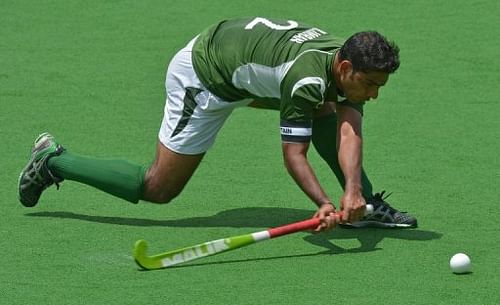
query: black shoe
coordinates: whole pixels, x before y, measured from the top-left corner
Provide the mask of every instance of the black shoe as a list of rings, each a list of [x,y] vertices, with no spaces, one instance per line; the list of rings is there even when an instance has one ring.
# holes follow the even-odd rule
[[[62,179],[53,175],[47,166],[47,162],[50,157],[60,155],[64,150],[64,148],[56,142],[54,138],[49,133],[42,133],[35,141],[30,160],[20,174],[18,182],[18,194],[20,202],[27,207],[32,207],[36,205],[43,191],[48,187],[55,183],[58,188]]]
[[[385,191],[380,192],[382,193],[377,193],[366,200],[366,203],[373,205],[373,213],[364,217],[358,221],[345,225],[358,228],[363,227],[396,228],[415,228],[418,226],[416,218],[405,212],[401,212],[390,206],[385,200],[390,194],[383,198]]]

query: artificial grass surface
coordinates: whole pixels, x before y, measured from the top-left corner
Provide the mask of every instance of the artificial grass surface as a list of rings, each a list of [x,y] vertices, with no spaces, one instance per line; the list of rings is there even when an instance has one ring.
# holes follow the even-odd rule
[[[499,162],[498,119],[499,30],[496,23],[499,4],[493,1],[332,1],[252,1],[207,1],[9,1],[0,1],[0,128],[2,132],[0,184],[2,208],[0,229],[4,256],[0,276],[0,304],[306,304],[329,303],[356,304],[498,304],[499,267],[496,207]],[[277,113],[239,108],[228,121],[211,150],[182,195],[168,206],[132,205],[77,183],[64,183],[59,191],[48,189],[37,208],[25,209],[16,201],[17,175],[26,162],[32,140],[42,131],[52,132],[67,149],[94,156],[119,157],[145,165],[152,161],[163,108],[165,67],[173,54],[202,29],[222,18],[255,15],[303,20],[344,37],[360,30],[377,29],[401,46],[402,66],[381,92],[378,103],[365,107],[365,166],[377,191],[383,189],[394,192],[389,201],[399,208],[418,216],[420,227],[414,230],[337,230],[325,235],[297,234],[197,261],[187,266],[154,272],[139,272],[131,257],[131,247],[139,237],[150,241],[151,253],[250,232],[309,217],[315,208],[296,187],[282,166]],[[334,200],[341,195],[332,175],[312,149],[309,155],[321,181]],[[451,255],[462,250],[471,256],[474,273],[463,276],[452,275],[447,265]]]

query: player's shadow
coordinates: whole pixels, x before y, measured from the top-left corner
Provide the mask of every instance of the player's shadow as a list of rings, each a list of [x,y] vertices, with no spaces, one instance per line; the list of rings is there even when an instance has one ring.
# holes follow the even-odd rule
[[[267,207],[247,207],[221,211],[214,215],[184,218],[180,219],[152,219],[129,217],[106,216],[82,214],[65,211],[50,211],[26,213],[25,216],[36,217],[57,218],[72,219],[97,223],[128,226],[149,227],[209,227],[262,228],[274,227],[293,222],[309,218],[314,214],[313,210]]]
[[[336,254],[349,253],[354,253],[374,251],[383,249],[377,246],[382,240],[388,238],[412,241],[426,241],[438,239],[442,237],[441,233],[419,229],[378,228],[346,229],[341,227],[340,229],[333,230],[325,234],[312,234],[304,237],[304,240],[310,243],[325,248],[324,253]],[[342,247],[338,244],[342,244],[342,240],[358,240],[360,246],[356,247],[352,247],[352,242],[349,242],[349,247]]]
[[[59,218],[70,219],[99,223],[117,225],[147,227],[221,227],[254,228],[265,229],[309,218],[315,211],[300,209],[265,207],[249,207],[222,211],[212,216],[182,218],[184,219],[161,220],[138,218],[105,216],[89,215],[63,211],[53,211],[35,212],[24,214],[30,217]],[[385,238],[391,238],[418,241],[427,241],[441,238],[442,234],[436,232],[417,229],[380,229],[376,228],[362,229],[350,229],[338,228],[327,233],[306,235],[303,240],[325,249],[317,254],[334,254],[364,252],[379,250],[378,243]],[[342,244],[341,240],[352,240],[357,239],[360,245],[355,248],[344,248],[336,244]]]

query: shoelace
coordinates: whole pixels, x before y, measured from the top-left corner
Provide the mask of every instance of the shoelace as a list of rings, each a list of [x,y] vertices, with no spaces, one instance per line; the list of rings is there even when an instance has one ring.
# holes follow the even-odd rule
[[[45,168],[48,174],[52,180],[52,181],[55,185],[57,190],[59,190],[60,187],[59,182],[60,180],[61,182],[61,179],[57,177],[50,171],[46,165],[45,164]]]
[[[391,207],[391,205],[386,201],[385,200],[393,194],[393,192],[389,193],[385,196],[386,191],[384,190],[379,193],[375,193],[372,198],[375,200],[380,202],[380,204],[382,204],[386,206],[395,213],[398,212],[403,214],[408,213],[405,211],[398,211]]]
[[[385,198],[386,199],[392,195],[393,194],[392,192],[388,194],[388,195],[384,197],[384,194],[387,192],[384,190],[379,193],[375,193],[372,197],[380,201],[384,201],[385,203]],[[386,201],[386,203],[388,206],[389,204]]]

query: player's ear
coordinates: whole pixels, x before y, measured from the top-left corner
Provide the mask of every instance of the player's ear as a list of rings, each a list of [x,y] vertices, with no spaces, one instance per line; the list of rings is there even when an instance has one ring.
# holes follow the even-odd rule
[[[342,60],[339,64],[339,68],[340,74],[343,79],[348,78],[350,78],[353,72],[353,68],[352,63],[348,60]]]
[[[343,73],[352,73],[353,68],[352,63],[348,60],[343,60],[339,63],[340,69],[340,71]]]

